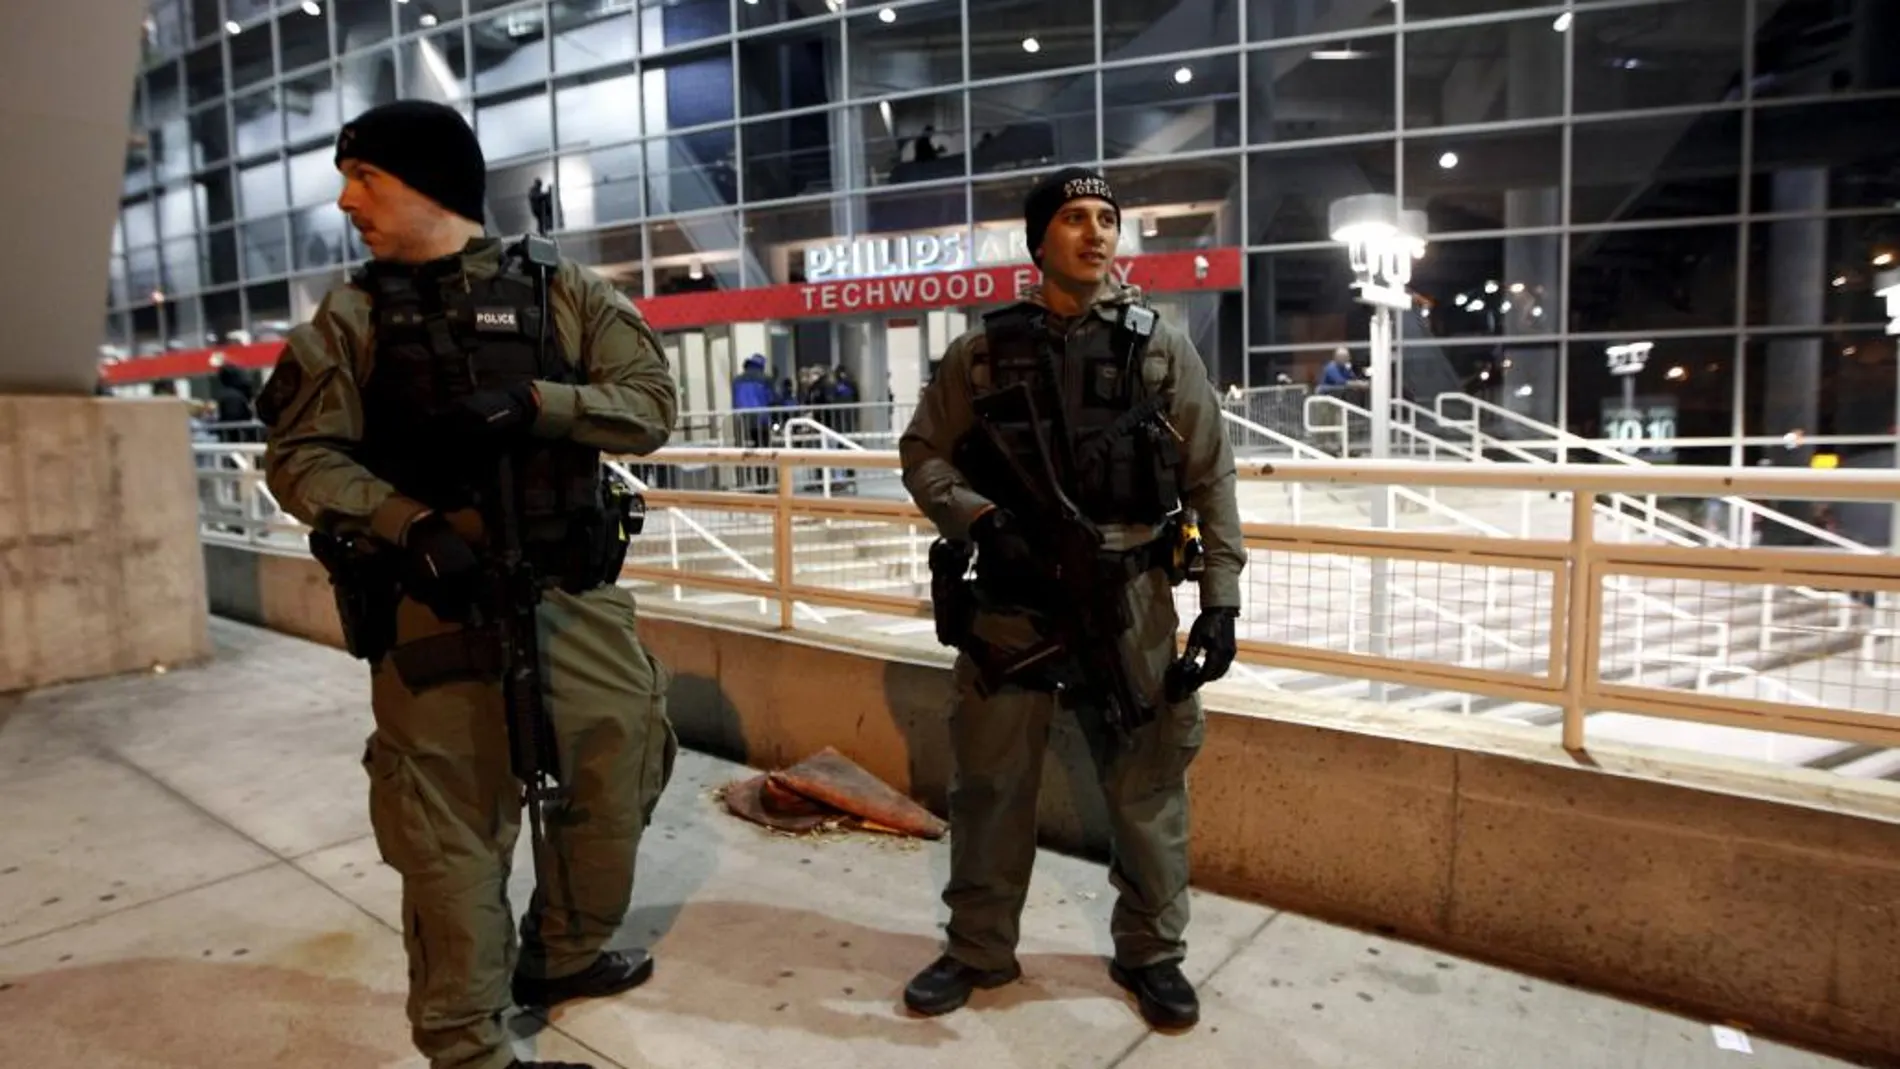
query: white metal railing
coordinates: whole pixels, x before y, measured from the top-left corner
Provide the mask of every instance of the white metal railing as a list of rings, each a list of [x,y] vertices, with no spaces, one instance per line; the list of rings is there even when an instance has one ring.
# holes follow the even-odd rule
[[[1565,746],[1583,748],[1590,714],[1611,711],[1834,740],[1846,745],[1900,746],[1900,630],[1895,627],[1900,561],[1883,554],[1606,542],[1596,537],[1595,503],[1608,494],[1886,501],[1900,498],[1900,476],[1884,472],[1836,472],[1819,484],[1802,472],[1590,465],[1354,462],[1294,458],[1241,468],[1242,482],[1378,491],[1435,488],[1561,496],[1571,517],[1567,536],[1535,538],[1250,522],[1243,526],[1250,559],[1240,629],[1243,662],[1233,685],[1266,679],[1285,692],[1361,685],[1398,703],[1443,706],[1445,694],[1468,712],[1543,722],[1525,710],[1550,709],[1561,720]],[[779,627],[816,626],[932,647],[926,582],[929,525],[908,501],[837,498],[795,492],[790,470],[823,466],[894,470],[897,456],[887,450],[667,450],[638,460],[639,465],[768,465],[778,469],[777,494],[648,489],[652,509],[680,517],[648,528],[630,555],[622,580],[695,612],[726,612],[733,601],[776,610]],[[1757,628],[1756,601],[1798,598],[1800,589],[1853,593],[1850,627],[1795,626],[1795,639],[1772,646],[1710,637],[1715,629]],[[300,528],[261,493],[250,493],[257,515],[245,515],[205,496],[207,539],[296,552]],[[205,465],[200,478],[260,489],[254,448],[223,446],[251,459]],[[725,547],[688,566],[680,542]],[[1387,601],[1364,579],[1375,567],[1390,571]],[[1194,591],[1178,591],[1184,620],[1193,611]],[[843,542],[823,525],[844,524]],[[904,533],[879,540],[879,527]]]

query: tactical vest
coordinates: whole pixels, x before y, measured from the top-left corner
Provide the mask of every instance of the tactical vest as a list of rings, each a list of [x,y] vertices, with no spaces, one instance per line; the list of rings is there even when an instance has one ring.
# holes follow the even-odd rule
[[[360,458],[365,467],[404,494],[440,511],[492,506],[498,455],[436,432],[432,417],[476,391],[536,380],[579,384],[585,377],[560,354],[552,323],[544,324],[541,288],[519,243],[504,250],[499,274],[485,281],[464,274],[459,256],[416,267],[370,264],[352,279],[373,297],[374,364],[362,391],[366,427]],[[526,438],[514,443],[524,547],[545,574],[566,575],[574,566],[569,558],[590,553],[605,522],[598,451],[571,442]],[[547,345],[541,345],[543,328],[550,332]]]
[[[1082,513],[1097,524],[1154,525],[1168,517],[1179,505],[1180,444],[1166,421],[1158,367],[1145,354],[1157,320],[1153,311],[1142,305],[1125,305],[1111,330],[1086,318],[1065,340],[1050,327],[1046,308],[1026,302],[985,315],[986,353],[977,356],[971,381],[978,400],[1024,385],[1034,410],[991,409],[989,424],[1011,458],[1025,465],[1036,465],[1047,454],[1059,484]],[[1009,462],[993,456],[966,472],[979,492],[1016,512],[1021,481],[996,468]]]

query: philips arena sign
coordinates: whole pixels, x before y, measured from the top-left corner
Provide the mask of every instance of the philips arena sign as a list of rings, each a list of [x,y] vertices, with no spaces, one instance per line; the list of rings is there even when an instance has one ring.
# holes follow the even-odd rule
[[[966,267],[1024,262],[1030,259],[1021,228],[1006,231],[986,230],[978,233],[973,251],[967,232],[908,234],[873,237],[809,246],[803,250],[804,277],[810,283],[959,270]]]

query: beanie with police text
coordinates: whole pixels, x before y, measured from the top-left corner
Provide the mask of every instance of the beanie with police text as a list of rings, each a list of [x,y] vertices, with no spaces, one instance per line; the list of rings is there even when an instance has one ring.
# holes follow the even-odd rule
[[[338,138],[335,159],[338,166],[351,159],[382,169],[453,213],[480,224],[485,220],[485,161],[477,138],[459,112],[447,105],[423,100],[402,100],[372,108],[344,126]]]
[[[1076,199],[1093,198],[1104,200],[1114,207],[1118,216],[1121,209],[1107,180],[1097,172],[1083,167],[1068,167],[1041,179],[1027,196],[1024,205],[1025,241],[1035,263],[1040,267],[1041,257],[1039,249],[1049,224],[1064,205]]]

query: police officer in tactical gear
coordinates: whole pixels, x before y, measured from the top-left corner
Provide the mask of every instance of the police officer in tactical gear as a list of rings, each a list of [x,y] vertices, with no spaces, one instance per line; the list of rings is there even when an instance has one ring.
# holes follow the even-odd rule
[[[950,796],[951,874],[943,896],[951,911],[944,954],[909,982],[905,1002],[919,1014],[942,1014],[963,1005],[974,989],[1001,986],[1021,976],[1014,949],[1035,853],[1037,794],[1051,719],[1058,705],[1072,709],[1089,741],[1111,821],[1114,957],[1109,971],[1155,1028],[1182,1028],[1198,1021],[1198,998],[1181,970],[1188,913],[1186,772],[1205,730],[1197,687],[1224,674],[1233,661],[1244,554],[1235,490],[1235,465],[1205,366],[1187,338],[1112,274],[1121,210],[1106,179],[1073,167],[1043,179],[1025,201],[1026,236],[1044,280],[951,345],[900,443],[905,486],[944,537],[933,550],[933,596],[942,640],[959,648],[952,727],[956,774]],[[1177,616],[1170,587],[1190,576],[1198,579],[1201,609],[1183,657],[1176,657]],[[1107,626],[1072,627],[1081,602]],[[1056,531],[1087,531],[1083,542],[1060,538]],[[962,579],[973,554],[976,580]]]
[[[350,651],[371,662],[375,728],[366,750],[371,822],[382,858],[401,874],[412,1037],[434,1069],[501,1069],[557,1063],[516,1061],[502,1023],[510,1003],[537,1007],[621,992],[647,980],[653,965],[646,953],[604,949],[629,907],[638,843],[670,774],[678,744],[664,711],[668,672],[638,641],[632,597],[615,583],[626,549],[631,511],[602,474],[601,453],[649,453],[665,443],[677,420],[676,392],[656,338],[626,298],[538,238],[511,243],[484,236],[484,159],[469,126],[448,106],[407,100],[371,109],[341,130],[335,158],[345,184],[339,200],[374,261],[324,298],[312,321],[294,330],[257,408],[268,427],[267,483],[283,507],[310,525],[335,583]],[[511,509],[510,539],[538,582],[530,590],[543,700],[568,798],[544,812],[548,852],[517,937],[506,888],[520,823],[521,784],[515,779],[490,626],[477,608],[496,542],[482,504]],[[513,500],[495,486],[501,470],[512,471]]]

